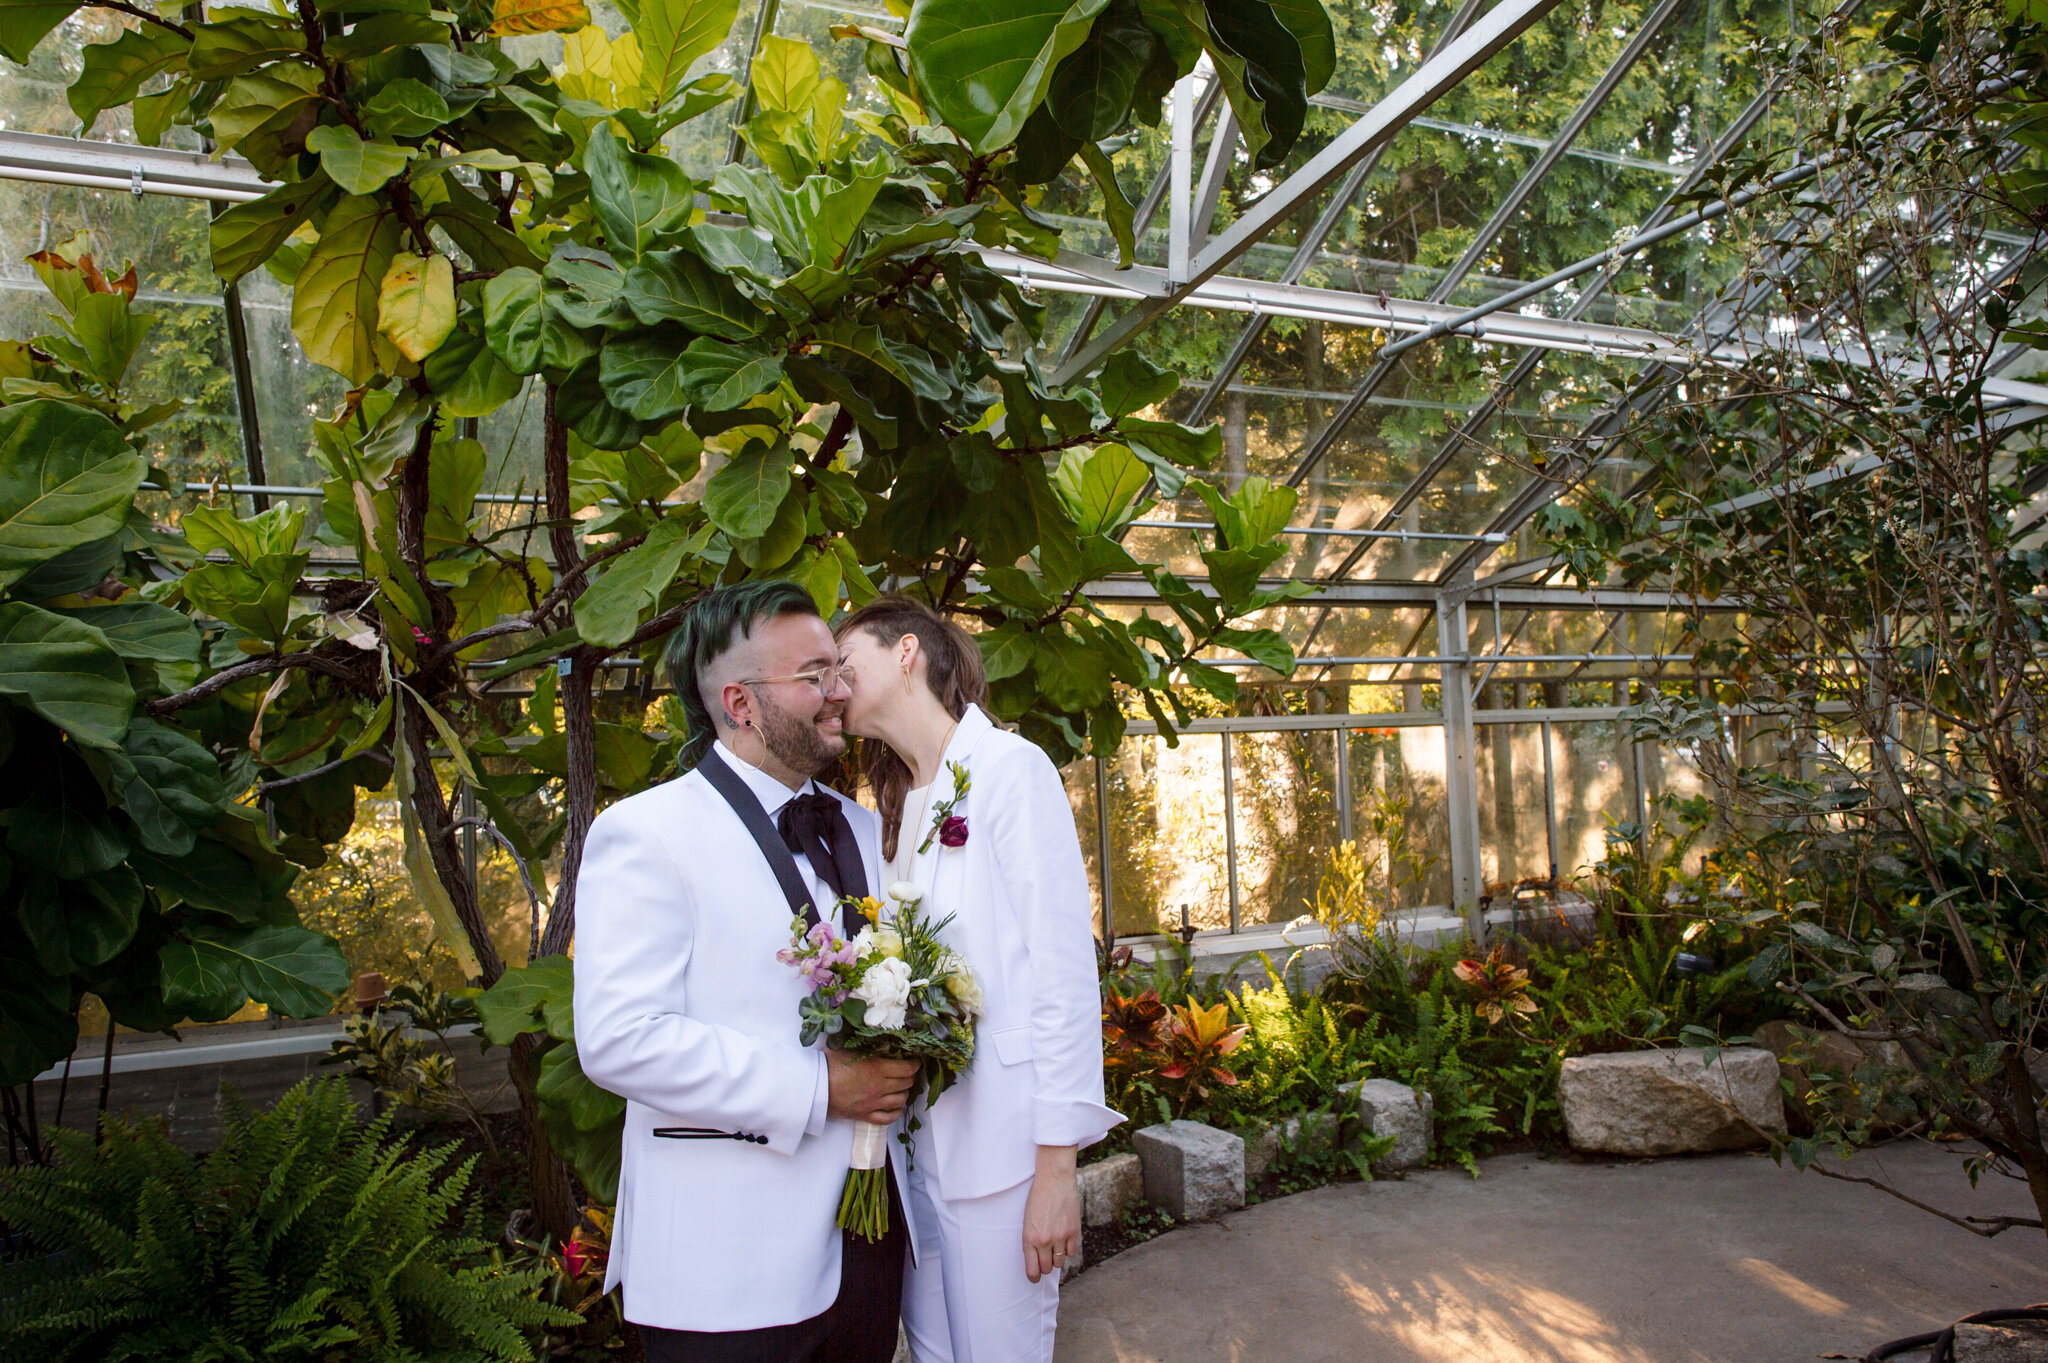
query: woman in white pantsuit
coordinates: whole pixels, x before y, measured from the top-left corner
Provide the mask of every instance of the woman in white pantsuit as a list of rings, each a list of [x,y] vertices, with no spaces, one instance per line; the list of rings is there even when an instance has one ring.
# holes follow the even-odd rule
[[[916,883],[933,918],[954,917],[942,936],[972,967],[985,995],[973,1065],[923,1116],[907,1193],[918,1234],[918,1261],[908,1267],[902,1311],[915,1363],[1048,1363],[1052,1359],[1060,1269],[1079,1249],[1081,1225],[1075,1154],[1123,1119],[1103,1104],[1099,1001],[1090,893],[1071,809],[1057,769],[1034,743],[996,727],[979,705],[986,689],[980,654],[969,635],[918,602],[886,596],[851,614],[837,630],[848,691],[844,729],[863,738],[863,765],[884,822],[885,880]]]

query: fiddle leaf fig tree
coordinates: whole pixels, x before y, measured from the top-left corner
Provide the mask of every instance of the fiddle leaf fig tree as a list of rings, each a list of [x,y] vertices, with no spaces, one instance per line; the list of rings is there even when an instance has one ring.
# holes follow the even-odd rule
[[[89,51],[72,96],[83,119],[127,102],[146,131],[182,123],[251,162],[276,188],[213,220],[214,267],[230,281],[260,267],[291,281],[291,327],[305,353],[351,385],[340,410],[315,426],[323,538],[361,567],[311,584],[299,511],[187,513],[180,566],[149,591],[152,605],[214,640],[173,686],[139,704],[159,728],[226,707],[251,718],[219,780],[232,796],[265,782],[284,842],[313,852],[347,832],[337,813],[358,784],[391,778],[401,799],[405,855],[424,905],[466,971],[487,987],[507,973],[458,845],[453,796],[464,787],[529,871],[559,852],[557,881],[533,958],[567,952],[582,841],[599,803],[672,775],[681,712],[595,686],[606,666],[634,658],[645,677],[687,605],[716,584],[764,574],[803,582],[826,613],[897,583],[975,627],[989,666],[992,708],[1062,761],[1115,747],[1134,696],[1172,732],[1184,682],[1229,701],[1236,683],[1199,657],[1218,645],[1288,670],[1286,641],[1242,620],[1304,589],[1262,587],[1295,494],[1255,478],[1229,487],[1201,479],[1220,452],[1220,433],[1148,416],[1179,380],[1126,352],[1080,383],[1054,384],[1036,361],[1044,311],[987,262],[989,250],[1055,255],[1059,231],[1029,206],[1038,185],[1077,156],[1114,190],[1112,151],[1207,50],[1264,165],[1293,139],[1309,92],[1328,76],[1328,21],[1318,6],[1080,3],[1037,15],[1030,4],[918,5],[904,35],[850,29],[888,104],[858,106],[807,45],[768,37],[752,64],[738,131],[746,156],[697,178],[664,149],[674,130],[743,94],[725,73],[695,74],[733,27],[731,0],[638,0],[616,37],[592,25],[581,4],[302,0],[293,11],[215,10],[162,20]],[[543,411],[543,487],[531,517],[509,528],[477,513],[488,452],[459,425],[537,388]],[[556,1029],[505,1022],[535,1151],[548,1150],[550,1095],[580,1095],[579,1131],[600,1117]],[[1153,493],[1202,497],[1217,527],[1201,548],[1206,584],[1136,560],[1121,542]],[[1148,578],[1163,605],[1136,618],[1098,606],[1089,584],[1113,575]],[[0,51],[24,53],[69,6],[0,9]],[[576,1212],[558,1164],[542,1158],[534,1174],[541,1224],[565,1234]],[[92,507],[140,469],[91,464],[77,502]],[[226,981],[228,968],[196,937],[177,977]],[[559,65],[515,59],[522,35],[562,33]],[[115,730],[132,709],[108,671],[100,711]],[[99,875],[108,854],[81,833],[76,875]],[[70,362],[90,376],[99,362],[82,333]],[[114,398],[87,383],[67,416]],[[530,678],[526,705],[491,685]]]

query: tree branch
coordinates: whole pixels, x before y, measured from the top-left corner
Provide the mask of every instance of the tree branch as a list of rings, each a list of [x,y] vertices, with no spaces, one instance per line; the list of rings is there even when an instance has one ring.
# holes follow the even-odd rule
[[[1880,1180],[1850,1175],[1827,1169],[1817,1161],[1808,1166],[1808,1170],[1830,1179],[1869,1186],[1982,1237],[1990,1238],[2014,1227],[2043,1229],[2043,1222],[2039,1219],[2003,1216],[1986,1218],[1969,1216],[1959,1217],[1920,1201]]]
[[[89,7],[106,9],[123,13],[162,27],[176,33],[190,42],[195,36],[191,29],[163,18],[140,7],[118,0],[89,0]]]
[[[265,657],[234,665],[214,674],[185,691],[145,702],[143,708],[150,717],[161,717],[202,701],[231,686],[254,677],[297,668],[315,671],[338,680],[364,694],[377,694],[374,687],[366,682],[338,658],[314,650],[302,653]]]

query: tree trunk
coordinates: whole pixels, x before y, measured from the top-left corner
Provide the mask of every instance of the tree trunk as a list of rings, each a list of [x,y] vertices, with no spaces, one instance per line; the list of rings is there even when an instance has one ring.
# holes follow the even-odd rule
[[[480,966],[482,983],[486,988],[497,981],[504,973],[504,964],[489,933],[467,865],[461,857],[452,830],[453,819],[431,760],[433,733],[423,708],[418,703],[405,706],[403,739],[410,748],[414,768],[413,805],[437,877],[448,894]]]
[[[566,952],[574,938],[575,885],[587,832],[594,817],[597,785],[593,683],[599,658],[584,648],[571,655],[569,672],[558,677],[558,695],[563,706],[567,772],[565,786],[566,819],[561,870],[540,953],[544,955]],[[583,561],[573,523],[569,492],[568,431],[555,415],[553,387],[548,389],[544,414],[544,485],[551,539],[558,577]],[[569,601],[570,607],[581,593],[580,586]]]
[[[529,1174],[532,1185],[532,1213],[536,1226],[559,1244],[566,1242],[582,1215],[579,1200],[566,1163],[552,1150],[541,1118],[539,1101],[535,1092],[540,1042],[535,1034],[525,1033],[514,1038],[509,1066],[519,1097],[527,1137]]]
[[[560,679],[558,691],[563,707],[567,768],[565,798],[566,825],[560,877],[541,948],[542,956],[566,952],[574,937],[576,884],[583,848],[595,811],[597,783],[593,683],[598,661],[591,650],[581,649],[573,657],[570,673]]]

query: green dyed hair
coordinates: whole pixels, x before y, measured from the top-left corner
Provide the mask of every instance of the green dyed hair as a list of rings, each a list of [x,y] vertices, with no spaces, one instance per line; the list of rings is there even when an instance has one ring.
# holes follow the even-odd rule
[[[705,755],[716,736],[716,718],[705,705],[698,682],[702,672],[734,646],[736,639],[749,636],[756,625],[794,613],[822,618],[809,590],[789,579],[752,579],[717,588],[693,604],[671,638],[663,660],[667,677],[688,718],[689,732],[678,759],[679,770],[690,771]]]

